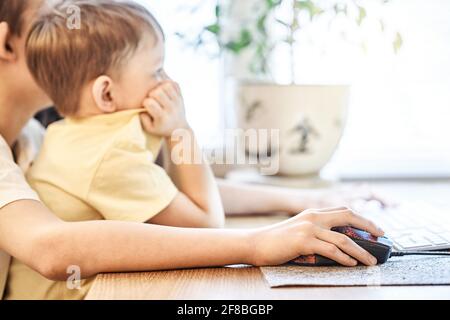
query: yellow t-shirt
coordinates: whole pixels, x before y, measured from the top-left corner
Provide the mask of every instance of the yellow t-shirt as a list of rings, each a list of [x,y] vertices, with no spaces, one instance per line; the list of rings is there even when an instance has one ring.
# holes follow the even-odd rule
[[[27,175],[28,181],[45,205],[64,221],[117,220],[143,223],[148,221],[168,206],[179,192],[164,170],[154,163],[161,149],[162,139],[145,133],[140,123],[139,114],[144,110],[130,110],[112,114],[96,116],[81,120],[67,119],[53,125],[49,128],[40,154]],[[82,299],[88,291],[93,279],[82,281],[80,290],[68,290],[66,282],[55,282],[47,280],[17,260],[13,259],[8,280],[7,299]]]

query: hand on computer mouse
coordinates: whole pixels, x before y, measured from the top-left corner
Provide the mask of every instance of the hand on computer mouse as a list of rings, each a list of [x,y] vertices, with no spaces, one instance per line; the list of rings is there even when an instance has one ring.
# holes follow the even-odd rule
[[[372,222],[358,215],[348,208],[344,207],[333,208],[317,210],[315,209],[307,210],[297,216],[278,224],[253,231],[251,238],[254,253],[250,260],[252,265],[261,266],[280,265],[303,255],[318,254],[333,260],[344,266],[356,266],[358,261],[366,265],[377,265],[377,260],[348,237],[330,229],[341,226],[351,226],[368,232],[377,237],[382,237],[385,233]]]
[[[342,227],[336,227],[331,230],[345,235],[371,254],[377,258],[378,264],[385,264],[392,255],[393,245],[392,241],[386,237],[376,237],[365,231],[347,226]],[[320,255],[309,255],[307,256],[301,256],[292,261],[293,264],[304,266],[335,266],[340,264],[335,261]]]

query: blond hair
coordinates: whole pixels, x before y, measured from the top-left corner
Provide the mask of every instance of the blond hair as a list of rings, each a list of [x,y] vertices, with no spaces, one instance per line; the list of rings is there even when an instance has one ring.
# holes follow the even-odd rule
[[[146,32],[150,32],[157,40],[157,31],[162,33],[162,29],[151,13],[142,6],[132,1],[104,0],[60,0],[40,15],[34,24],[28,38],[26,46],[27,60],[30,71],[40,87],[46,92],[53,101],[59,113],[65,116],[75,115],[79,108],[82,90],[89,82],[102,75],[109,75],[137,50]],[[68,27],[68,8],[79,8],[80,16],[80,28],[73,29]]]

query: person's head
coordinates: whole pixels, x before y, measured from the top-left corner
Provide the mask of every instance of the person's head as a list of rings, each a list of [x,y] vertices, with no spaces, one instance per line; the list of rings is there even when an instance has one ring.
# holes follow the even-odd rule
[[[0,98],[3,102],[7,98],[14,102],[15,106],[28,109],[31,113],[50,105],[50,101],[46,94],[39,88],[30,73],[26,63],[25,52],[25,42],[34,17],[38,9],[42,5],[43,1],[39,0],[0,0],[0,71],[1,87]]]
[[[105,0],[59,0],[51,10],[40,15],[32,27],[26,46],[28,65],[37,82],[52,99],[58,111],[65,116],[80,117],[102,113],[110,113],[122,110],[140,108],[150,91],[158,85],[165,76],[163,68],[164,58],[164,36],[161,27],[149,11],[133,1]],[[79,28],[76,28],[76,16],[69,16],[68,11],[72,14],[80,13]],[[68,17],[73,24],[69,29]]]

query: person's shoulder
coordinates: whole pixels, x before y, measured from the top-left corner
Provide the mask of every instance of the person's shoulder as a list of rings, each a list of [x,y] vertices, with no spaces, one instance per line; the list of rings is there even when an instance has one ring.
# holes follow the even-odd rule
[[[142,151],[147,149],[148,135],[144,130],[141,123],[140,118],[140,113],[135,112],[131,114],[131,116],[127,118],[127,120],[121,128],[116,131],[114,142],[112,147],[116,148],[127,149],[131,151]]]
[[[124,157],[135,156],[138,154],[145,155],[149,162],[155,162],[161,150],[163,143],[163,138],[147,133],[142,126],[140,118],[140,112],[135,113],[135,114],[128,118],[126,123],[114,133],[114,140],[109,146],[108,153],[112,152],[116,155],[120,154]]]
[[[68,172],[75,172],[77,171],[85,173],[78,176],[85,178],[87,174],[94,170],[97,165],[108,151],[114,140],[111,132],[102,131],[97,126],[91,126],[86,123],[69,119],[64,119],[50,125],[47,130],[44,141],[42,145],[40,153],[33,165],[30,175],[39,176],[44,172],[52,171],[67,175]],[[79,177],[71,176],[74,180]]]

